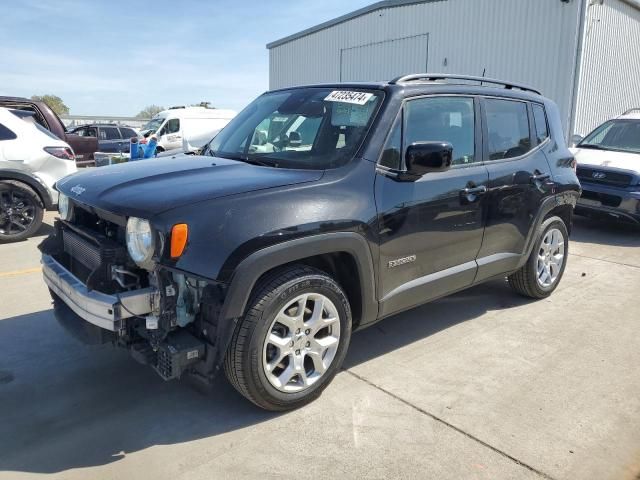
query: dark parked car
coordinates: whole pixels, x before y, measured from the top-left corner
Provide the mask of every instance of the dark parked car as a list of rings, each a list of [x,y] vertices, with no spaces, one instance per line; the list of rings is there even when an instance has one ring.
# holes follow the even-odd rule
[[[138,137],[137,133],[131,127],[119,126],[115,124],[91,124],[78,127],[72,130],[73,133],[81,137],[92,137],[98,139],[99,148],[98,152],[113,153],[129,153],[130,147],[130,141],[132,137]]]
[[[93,155],[98,149],[98,143],[96,139],[92,138],[83,138],[66,131],[63,123],[54,111],[45,103],[41,101],[36,101],[25,98],[0,96],[0,107],[31,112],[36,122],[62,140],[68,143],[73,150],[76,160],[77,166],[85,166],[94,164],[94,159]]]
[[[150,170],[144,162],[105,167],[100,175],[81,172],[56,184],[64,201],[54,232],[41,246],[44,278],[51,291],[58,320],[87,341],[116,343],[156,370],[166,380],[186,375],[209,383],[221,368],[238,391],[261,408],[278,411],[297,407],[317,397],[341,367],[352,332],[410,308],[491,279],[507,277],[515,292],[534,298],[545,298],[556,289],[566,267],[573,210],[580,193],[574,158],[566,147],[557,106],[531,88],[484,78],[422,74],[406,76],[387,83],[305,86],[265,93],[248,106],[216,136],[201,156],[180,155],[156,160]],[[486,86],[468,84],[472,79]]]

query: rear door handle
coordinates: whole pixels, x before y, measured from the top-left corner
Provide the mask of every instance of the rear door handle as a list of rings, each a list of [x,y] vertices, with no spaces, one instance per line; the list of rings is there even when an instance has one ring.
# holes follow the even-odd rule
[[[550,179],[550,174],[546,173],[541,173],[539,174],[535,174],[531,176],[531,181],[534,182],[544,182]]]

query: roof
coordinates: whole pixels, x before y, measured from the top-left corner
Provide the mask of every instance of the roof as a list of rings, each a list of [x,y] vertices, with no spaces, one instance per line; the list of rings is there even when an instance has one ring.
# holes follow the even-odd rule
[[[399,95],[405,98],[427,94],[457,94],[462,93],[472,95],[486,95],[538,102],[545,101],[545,97],[527,88],[523,90],[519,88],[509,88],[506,83],[502,87],[491,85],[485,85],[451,82],[429,81],[419,81],[399,82],[394,83],[390,82],[341,82],[299,85],[272,90],[268,93],[309,88],[353,89],[358,90],[362,89],[381,90],[393,95]]]
[[[443,1],[449,0],[383,0],[344,15],[309,28],[270,43],[266,45],[267,49],[271,49],[300,38],[339,24],[343,23],[358,17],[383,9],[403,6],[423,3],[427,3]]]

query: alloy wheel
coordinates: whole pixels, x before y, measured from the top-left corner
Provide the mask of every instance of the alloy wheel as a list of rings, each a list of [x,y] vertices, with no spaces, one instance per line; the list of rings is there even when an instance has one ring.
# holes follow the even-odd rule
[[[34,222],[36,218],[36,206],[28,195],[23,190],[11,188],[6,190],[0,191],[0,235],[11,237],[27,230]]]
[[[537,261],[537,280],[539,285],[544,288],[548,288],[554,285],[562,271],[562,267],[565,259],[565,241],[563,233],[558,228],[553,228],[546,232],[539,247]]]
[[[337,352],[340,341],[340,321],[338,311],[333,302],[325,296],[317,293],[306,293],[288,301],[275,317],[268,331],[263,350],[263,370],[270,384],[280,391],[290,393],[302,391],[310,387],[324,375],[331,365]]]

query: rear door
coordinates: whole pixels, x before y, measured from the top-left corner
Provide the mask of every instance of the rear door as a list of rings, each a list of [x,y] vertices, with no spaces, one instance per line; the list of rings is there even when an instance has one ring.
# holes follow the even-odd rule
[[[380,252],[380,277],[381,315],[386,316],[470,285],[474,280],[477,269],[475,258],[481,246],[484,226],[485,192],[489,174],[481,161],[482,157],[479,102],[471,96],[430,96],[406,101],[403,112],[392,129],[379,164],[375,187],[375,193],[378,216]],[[404,152],[412,142],[447,141],[453,145],[453,166],[447,171],[429,173],[415,181],[407,181],[402,178]]]
[[[489,175],[489,187],[486,224],[482,246],[478,255],[478,271],[477,282],[516,269],[525,249],[526,237],[532,227],[539,209],[545,197],[552,194],[553,184],[550,169],[543,148],[548,139],[536,134],[532,108],[530,103],[514,99],[492,98],[482,98],[483,133],[485,140],[484,159]]]

